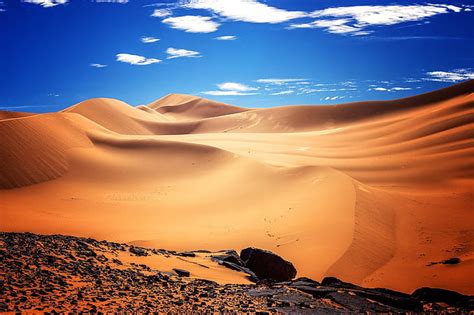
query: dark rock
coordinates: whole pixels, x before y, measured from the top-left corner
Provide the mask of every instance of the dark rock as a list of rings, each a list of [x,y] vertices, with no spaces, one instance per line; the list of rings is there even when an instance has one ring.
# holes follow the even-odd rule
[[[399,309],[419,312],[423,311],[422,305],[418,300],[407,294],[387,289],[362,289],[360,290],[349,290],[352,292],[362,297]]]
[[[89,248],[89,247],[88,243],[85,242],[81,240],[77,240],[77,244],[82,247],[85,248]]]
[[[183,269],[173,268],[173,272],[174,270],[178,276],[183,277],[188,277],[190,276],[190,272],[186,270]]]
[[[249,279],[254,282],[258,282],[259,280],[255,273],[248,268],[230,262],[224,261],[220,263],[220,264],[230,269],[237,271],[243,272],[249,275]]]
[[[387,306],[385,306],[378,303],[372,302],[364,298],[348,292],[335,292],[327,295],[326,297],[337,303],[341,305],[348,310],[352,312],[374,312],[379,313],[395,312],[400,311]]]
[[[236,252],[232,250],[228,250],[225,254],[219,255],[211,255],[211,259],[228,268],[237,271],[243,272],[248,274],[250,280],[254,282],[258,282],[259,280],[255,273],[248,268],[245,267],[243,262]]]
[[[311,295],[316,298],[322,298],[331,293],[336,292],[337,292],[337,288],[323,287],[314,287],[302,285],[292,285],[291,287],[303,292]]]
[[[322,285],[318,282],[309,278],[305,277],[301,277],[291,281],[290,286],[298,285],[311,286],[319,286]]]
[[[227,251],[225,254],[219,255],[212,255],[211,258],[212,259],[216,261],[229,262],[240,266],[244,266],[244,263],[237,253],[236,251],[230,250],[231,251]]]
[[[248,290],[248,292],[249,296],[256,297],[271,297],[285,292],[285,289],[283,288],[278,288],[260,287],[256,287],[258,288]]]
[[[448,304],[452,306],[467,307],[471,304],[470,301],[471,297],[459,293],[454,291],[444,289],[424,287],[416,290],[412,293],[413,297],[420,300],[424,302],[443,302]]]
[[[175,254],[178,256],[185,257],[196,257],[196,254],[193,252],[179,252]]]
[[[455,265],[460,263],[462,259],[455,257],[441,261],[437,262],[431,262],[426,265],[427,266],[431,266],[440,264],[451,265]]]
[[[89,249],[85,249],[83,250],[78,252],[78,254],[86,257],[95,257],[98,255],[95,252],[95,251]]]
[[[462,259],[455,257],[453,258],[452,258],[445,260],[440,263],[445,264],[451,265],[458,264],[462,261],[460,260]]]
[[[134,254],[138,256],[148,256],[148,254],[146,250],[142,248],[136,247],[130,247],[129,251]]]
[[[387,289],[370,289],[361,287],[341,280],[334,277],[327,277],[322,280],[321,285],[330,287],[342,289],[346,289],[350,292],[354,293],[361,297],[369,299],[398,309],[414,311],[422,311],[422,306],[419,301],[415,299],[411,296],[407,294],[400,292]]]
[[[362,289],[362,287],[346,282],[334,277],[326,277],[322,280],[321,284],[324,286],[328,286],[338,288],[358,289]]]
[[[273,298],[276,302],[285,303],[287,303],[291,305],[300,304],[309,302],[314,299],[310,296],[309,295],[293,290],[291,291],[286,291],[286,292],[274,295]]]
[[[254,272],[259,279],[269,279],[277,281],[287,281],[293,279],[296,275],[297,272],[292,263],[285,260],[279,256],[269,251],[250,247],[241,251],[240,257],[247,268]]]

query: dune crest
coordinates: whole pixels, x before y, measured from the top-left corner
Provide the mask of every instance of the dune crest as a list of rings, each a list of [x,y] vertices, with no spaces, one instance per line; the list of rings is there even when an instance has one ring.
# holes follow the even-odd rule
[[[134,107],[118,100],[101,98],[84,101],[57,113],[31,115],[8,112],[0,112],[0,132],[2,139],[0,171],[0,230],[27,232],[76,235],[178,250],[240,248],[251,246],[270,249],[293,262],[299,274],[317,279],[327,276],[337,276],[347,281],[371,287],[387,287],[407,292],[417,287],[434,286],[474,294],[474,287],[466,275],[474,268],[474,239],[472,203],[474,180],[474,80],[444,89],[400,100],[351,103],[332,106],[289,106],[258,109],[246,109],[187,95],[171,94],[147,105]],[[461,259],[457,265],[429,264],[454,257]]]
[[[147,105],[147,107],[152,109],[158,112],[176,118],[174,119],[187,120],[200,119],[221,116],[247,111],[247,109],[213,101],[190,95],[178,94],[170,94]]]

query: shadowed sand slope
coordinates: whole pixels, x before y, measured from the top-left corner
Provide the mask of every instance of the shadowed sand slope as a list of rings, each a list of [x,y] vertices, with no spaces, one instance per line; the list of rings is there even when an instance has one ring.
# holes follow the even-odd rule
[[[0,228],[4,231],[29,231],[39,233],[58,233],[99,238],[178,250],[240,248],[252,246],[270,249],[295,263],[299,275],[318,279],[328,275],[368,286],[388,287],[404,291],[423,286],[436,286],[474,294],[473,280],[466,276],[474,270],[473,192],[474,116],[473,82],[469,81],[446,89],[401,100],[344,104],[333,106],[290,106],[259,109],[245,109],[186,95],[171,94],[146,106],[133,107],[114,99],[91,99],[57,113],[27,116],[7,114],[0,122],[0,133],[2,137],[0,191]],[[455,257],[462,261],[457,265],[429,264]]]
[[[178,119],[198,119],[214,117],[237,113],[248,111],[246,109],[197,97],[195,96],[179,94],[170,94],[147,105],[147,107],[156,111]]]

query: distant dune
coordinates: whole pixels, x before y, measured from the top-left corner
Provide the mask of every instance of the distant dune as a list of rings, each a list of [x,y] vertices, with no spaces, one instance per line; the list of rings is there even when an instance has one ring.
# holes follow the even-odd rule
[[[187,95],[171,94],[149,104],[134,107],[115,99],[90,99],[56,113],[32,114],[0,111],[0,131],[2,147],[0,151],[0,230],[27,232],[76,235],[178,250],[242,248],[252,246],[269,249],[293,262],[300,275],[319,279],[327,275],[371,287],[387,287],[408,292],[421,286],[442,287],[473,295],[474,241],[474,80],[444,89],[401,100],[351,103],[332,106],[289,106],[258,109],[246,109]],[[433,264],[454,257],[461,259],[456,265]]]

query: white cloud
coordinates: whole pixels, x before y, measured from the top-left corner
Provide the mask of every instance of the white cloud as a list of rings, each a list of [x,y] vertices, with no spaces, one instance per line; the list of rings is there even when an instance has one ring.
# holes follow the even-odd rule
[[[322,89],[306,88],[303,88],[299,89],[299,90],[297,94],[299,95],[306,94],[311,94],[319,92],[323,92],[323,90]]]
[[[166,52],[168,55],[167,59],[170,59],[184,57],[201,57],[200,52],[190,50],[182,49],[178,49],[170,47],[170,48],[167,49]]]
[[[23,2],[28,3],[41,5],[42,7],[47,8],[53,7],[58,5],[62,5],[68,3],[68,0],[23,0]]]
[[[116,60],[121,62],[128,63],[134,65],[148,65],[156,63],[161,62],[161,60],[154,58],[147,58],[143,56],[136,55],[124,53],[121,53],[116,55],[117,59]]]
[[[223,83],[217,84],[218,88],[221,90],[226,90],[237,91],[242,92],[253,91],[257,90],[257,88],[251,87],[244,84],[233,82],[225,82]]]
[[[91,67],[100,68],[108,67],[106,66],[108,65],[97,63],[94,63],[90,64]]]
[[[172,15],[172,11],[169,9],[155,9],[151,15],[153,17],[157,17],[161,18],[162,17],[166,17]]]
[[[273,96],[280,95],[287,95],[292,94],[295,92],[292,90],[287,90],[283,91],[269,94],[271,95],[275,95]]]
[[[237,39],[237,37],[233,35],[225,35],[227,36],[223,36],[215,37],[216,40],[231,41]]]
[[[141,37],[141,41],[144,43],[153,43],[159,41],[160,39],[153,37]]]
[[[225,83],[216,84],[219,89],[219,90],[208,91],[202,92],[204,94],[218,96],[239,96],[254,95],[258,93],[253,92],[251,91],[255,91],[258,89],[244,84],[233,82],[223,82]]]
[[[168,55],[167,59],[170,59],[184,57],[201,57],[200,52],[184,49],[178,49],[170,47],[170,48],[167,49],[166,52]]]
[[[278,78],[267,78],[265,79],[259,79],[255,81],[255,82],[267,84],[280,85],[291,83],[302,82],[307,81],[307,79],[289,78],[284,79]]]
[[[377,87],[371,87],[373,88],[369,88],[369,91],[389,92],[402,91],[412,90],[412,88],[406,87],[395,87],[391,88]]]
[[[474,71],[471,69],[455,69],[457,70],[447,71],[436,71],[426,72],[428,77],[424,79],[430,81],[445,82],[456,82],[474,79]]]
[[[406,87],[394,87],[390,89],[393,91],[403,91],[412,90],[412,88]]]
[[[215,91],[206,91],[201,93],[204,94],[216,96],[241,96],[254,95],[258,93],[250,93],[235,91],[220,91],[213,90]]]
[[[413,5],[372,5],[358,6],[336,7],[319,10],[310,13],[310,17],[321,18],[309,23],[297,24],[290,25],[290,28],[322,28],[331,33],[340,34],[365,35],[373,32],[365,29],[371,26],[392,25],[401,23],[419,21],[436,15],[462,11],[463,7],[441,4],[417,4]]]
[[[162,22],[169,25],[172,28],[182,30],[186,32],[195,33],[209,33],[217,31],[217,30],[221,23],[214,22],[210,17],[198,16],[193,16],[187,15],[189,16],[170,17],[163,20]]]
[[[256,23],[279,23],[298,18],[305,17],[307,13],[300,11],[289,11],[273,7],[259,2],[255,0],[188,0],[181,5],[186,8],[199,9],[205,9],[224,17],[232,20]]]
[[[299,24],[292,24],[289,28],[325,28],[328,32],[336,34],[352,33],[350,34],[354,35],[366,35],[372,32],[367,31],[363,31],[363,28],[355,26],[345,25],[351,21],[350,19],[340,19],[328,20],[322,19],[324,20],[317,20],[309,23]]]
[[[332,100],[342,99],[346,97],[344,96],[331,96],[333,97],[327,96],[329,97],[325,97],[323,100],[329,101],[327,100],[334,101]]]

